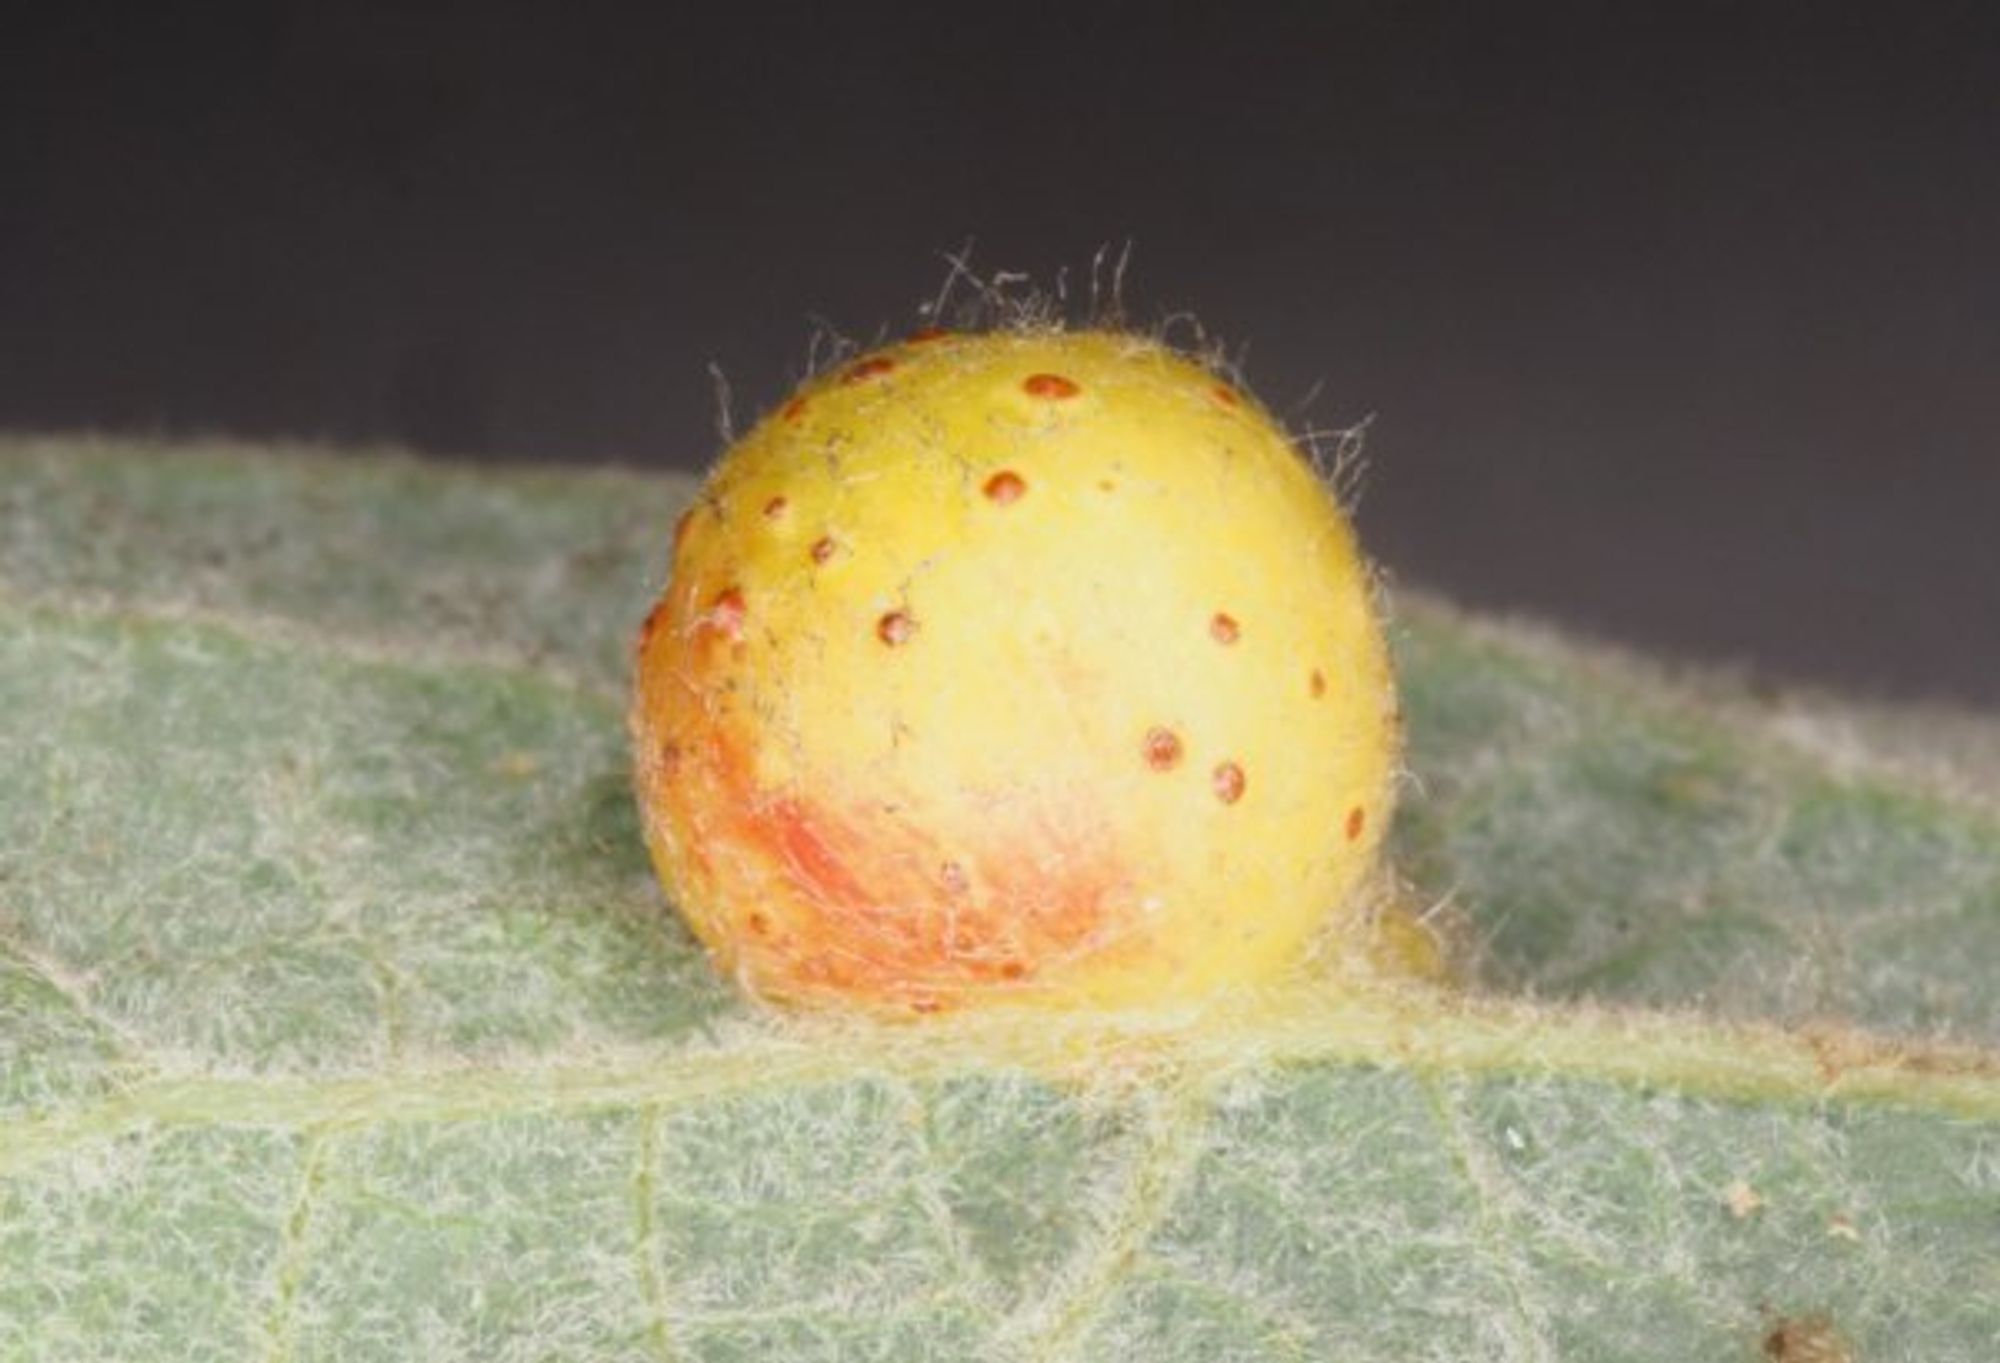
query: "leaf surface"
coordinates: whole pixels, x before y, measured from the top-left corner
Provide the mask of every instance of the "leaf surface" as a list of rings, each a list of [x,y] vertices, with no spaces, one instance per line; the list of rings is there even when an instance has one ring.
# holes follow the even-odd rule
[[[1963,752],[1993,751],[1991,727],[1768,700],[1413,598],[1396,625],[1415,776],[1394,836],[1399,865],[1476,947],[1471,994],[1340,997],[1308,986],[1212,1013],[878,1027],[773,1017],[742,1005],[659,902],[627,792],[621,711],[627,643],[652,597],[687,481],[638,475],[464,472],[403,461],[15,439],[0,450],[0,1358],[515,1359],[1746,1359],[1814,1347],[1831,1359],[2000,1357],[2000,882],[2000,811]]]

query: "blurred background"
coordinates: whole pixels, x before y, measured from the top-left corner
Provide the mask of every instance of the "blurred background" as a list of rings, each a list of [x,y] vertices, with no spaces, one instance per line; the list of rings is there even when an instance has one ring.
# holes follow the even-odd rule
[[[1086,291],[1093,258],[1125,256],[1125,315],[1142,326],[1185,311],[1241,361],[1251,386],[1296,428],[1367,425],[1360,531],[1397,580],[1646,648],[1884,697],[2000,703],[2000,6],[1240,4],[516,6],[468,0],[36,7],[0,48],[0,427],[399,443],[456,459],[702,467],[717,453],[718,369],[740,429],[805,372],[816,327],[864,342],[911,327],[960,259],[982,279],[1012,272]]]

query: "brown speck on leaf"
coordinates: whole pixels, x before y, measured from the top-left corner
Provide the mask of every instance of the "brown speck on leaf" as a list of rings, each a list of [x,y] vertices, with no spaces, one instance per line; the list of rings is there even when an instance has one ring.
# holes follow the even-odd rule
[[[497,774],[516,779],[523,779],[535,775],[539,769],[540,763],[533,753],[517,750],[503,753],[490,764],[490,769]]]
[[[1778,1363],[1854,1363],[1854,1356],[1845,1340],[1824,1317],[1815,1316],[1795,1319],[1783,1319],[1768,1331],[1763,1340],[1763,1353]]]
[[[1153,727],[1146,735],[1143,746],[1145,760],[1152,769],[1159,771],[1170,770],[1178,764],[1182,753],[1182,745],[1177,735],[1165,727]]]
[[[1026,484],[1020,476],[1011,470],[1003,470],[991,476],[983,486],[984,496],[998,504],[1005,505],[1017,500],[1026,492]]]
[[[1064,376],[1050,373],[1038,373],[1028,376],[1023,383],[1023,388],[1029,395],[1040,398],[1056,400],[1068,399],[1077,395],[1081,389],[1076,382]]]
[[[1215,768],[1212,777],[1212,783],[1217,799],[1226,804],[1234,804],[1242,797],[1246,784],[1246,777],[1240,765],[1233,761],[1226,761]]]
[[[896,366],[895,360],[887,356],[873,356],[857,362],[844,373],[841,381],[846,384],[854,384],[878,377],[892,371]]]
[[[1745,1220],[1764,1206],[1764,1199],[1744,1180],[1735,1180],[1723,1192],[1723,1204],[1736,1220]]]
[[[890,646],[899,646],[906,642],[917,628],[916,622],[908,612],[898,610],[886,613],[879,619],[876,632],[883,643]]]
[[[1227,645],[1237,642],[1240,634],[1239,624],[1234,617],[1224,612],[1216,612],[1210,623],[1210,632],[1217,642]]]

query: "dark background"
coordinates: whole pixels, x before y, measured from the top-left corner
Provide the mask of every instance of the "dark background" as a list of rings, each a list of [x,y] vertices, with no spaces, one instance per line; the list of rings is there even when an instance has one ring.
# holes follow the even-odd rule
[[[1397,578],[1649,647],[1882,694],[2000,702],[2000,5],[1826,6],[1328,4],[530,7],[433,3],[44,7],[0,42],[0,426],[400,442],[454,457],[700,467],[718,450],[712,362],[730,378],[740,425],[803,373],[816,320],[860,341],[909,327],[969,241],[971,269],[1081,282],[1100,248],[1131,249],[1123,297],[1137,324],[1188,309],[1244,359],[1250,383],[1294,425],[1341,426],[1371,415],[1360,530]]]

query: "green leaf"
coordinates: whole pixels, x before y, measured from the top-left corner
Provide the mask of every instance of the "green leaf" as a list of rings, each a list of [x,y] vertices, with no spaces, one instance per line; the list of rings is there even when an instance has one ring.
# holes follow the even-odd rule
[[[899,1028],[771,1016],[720,983],[658,896],[627,793],[622,711],[628,641],[655,591],[686,480],[617,473],[473,472],[398,460],[14,439],[0,453],[0,1359],[1859,1359],[1992,1360],[2000,1345],[2000,818],[1991,723],[1753,696],[1410,597],[1396,625],[1415,774],[1393,841],[1403,871],[1475,946],[1471,991],[1338,993],[1308,985],[1209,1013],[951,1020]]]

